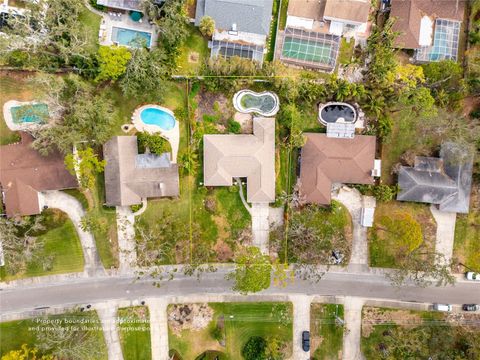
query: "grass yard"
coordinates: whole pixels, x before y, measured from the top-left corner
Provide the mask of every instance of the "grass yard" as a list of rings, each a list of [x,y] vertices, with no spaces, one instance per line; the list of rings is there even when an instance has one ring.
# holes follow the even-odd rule
[[[364,307],[362,313],[362,329],[361,346],[362,352],[367,360],[406,359],[456,359],[475,360],[480,357],[480,351],[475,341],[480,333],[480,328],[471,325],[475,318],[475,314],[465,314],[463,319],[445,313],[429,311],[415,311],[395,309]]]
[[[79,18],[80,22],[84,25],[84,31],[87,33],[90,51],[95,52],[98,47],[98,37],[101,19],[100,16],[92,12],[84,5],[83,11],[80,13]]]
[[[453,256],[458,262],[463,264],[467,267],[476,271],[480,271],[480,209],[474,205],[480,199],[480,195],[477,190],[472,191],[472,197],[471,206],[469,214],[457,214],[455,232],[454,249]],[[460,271],[464,271],[466,268],[460,268]]]
[[[399,214],[407,214],[420,224],[423,236],[423,243],[420,245],[434,251],[436,231],[436,224],[431,213],[428,205],[404,202],[391,201],[386,203],[377,203],[374,220],[374,226],[370,228],[368,233],[369,239],[370,266],[376,267],[397,268],[397,256],[400,255],[394,251],[402,246],[398,241],[398,237],[387,231],[383,231],[377,228],[385,228],[387,220],[392,219],[394,222],[399,220]]]
[[[36,239],[44,245],[38,253],[38,260],[27,262],[26,271],[12,275],[6,275],[6,273],[2,273],[2,280],[12,280],[21,278],[50,275],[64,273],[79,272],[83,271],[84,263],[83,253],[80,241],[78,235],[72,222],[67,215],[60,211],[50,209],[43,212],[45,219],[44,224],[46,228]],[[53,260],[49,268],[45,269],[40,261],[51,256]]]
[[[209,57],[208,41],[200,32],[197,27],[190,25],[188,27],[189,31],[189,35],[180,50],[180,55],[178,61],[177,72],[178,74],[187,75],[197,74],[204,62]]]
[[[98,175],[97,174],[96,186],[91,193],[93,195],[90,200],[91,202],[90,210],[94,213],[102,226],[100,229],[95,229],[93,232],[97,249],[102,263],[106,269],[114,268],[118,267],[118,241],[117,234],[116,211],[115,207],[107,207],[103,205],[105,201],[105,185],[103,173]]]
[[[281,342],[285,344],[281,354],[286,358],[290,357],[292,346],[292,307],[290,303],[210,303],[209,305],[214,311],[213,321],[206,327],[198,331],[183,330],[180,336],[175,335],[169,326],[169,348],[177,351],[183,360],[193,360],[199,355],[208,350],[214,350],[224,353],[229,360],[243,360],[241,353],[243,347],[250,337],[257,336],[267,338],[275,337]],[[212,337],[212,331],[219,326],[220,321],[226,346],[221,346],[219,342]]]
[[[287,17],[288,3],[290,1],[286,0],[281,0],[280,16],[279,23],[279,28],[280,30],[284,30],[286,26]]]
[[[341,38],[340,50],[337,63],[341,65],[349,64],[351,60],[353,55],[354,49],[354,44],[355,42],[351,39],[349,43],[345,38]]]
[[[311,306],[311,323],[310,327],[311,335],[311,353],[313,354],[312,359],[317,360],[334,360],[342,358],[342,354],[344,327],[337,322],[337,317],[343,320],[344,314],[344,309],[343,305],[313,303]]]
[[[120,338],[124,359],[133,360],[151,360],[151,348],[150,331],[148,307],[142,306],[135,307],[123,308],[118,310],[117,318],[118,318]]]
[[[90,358],[85,360],[107,360],[107,350],[102,332],[100,328],[100,322],[95,311],[81,313],[72,313],[43,317],[39,317],[31,319],[16,321],[0,323],[0,357],[11,351],[20,349],[23,344],[27,344],[30,348],[34,348],[38,341],[38,334],[42,329],[42,320],[59,321],[62,326],[79,326],[86,327],[89,333],[94,337],[95,347],[100,352],[100,356],[94,359]],[[43,354],[39,351],[36,356]],[[86,321],[83,323],[80,321]]]

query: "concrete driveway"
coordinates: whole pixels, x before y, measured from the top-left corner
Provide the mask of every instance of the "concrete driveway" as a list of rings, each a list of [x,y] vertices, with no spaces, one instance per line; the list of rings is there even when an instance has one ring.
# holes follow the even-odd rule
[[[448,263],[451,261],[453,250],[455,231],[456,213],[446,212],[439,211],[435,205],[431,205],[430,210],[437,224],[436,236],[435,251],[444,255],[445,257],[445,262]]]

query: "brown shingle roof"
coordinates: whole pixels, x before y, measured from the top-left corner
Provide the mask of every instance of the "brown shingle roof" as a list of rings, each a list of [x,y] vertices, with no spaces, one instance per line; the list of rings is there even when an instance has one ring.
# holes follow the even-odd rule
[[[302,18],[313,19],[318,21],[322,21],[327,0],[289,0],[287,14],[291,16],[302,17]]]
[[[419,48],[420,23],[422,16],[429,16],[433,20],[440,18],[461,21],[463,20],[465,8],[465,0],[392,0],[391,17],[397,18],[392,30],[400,32],[395,42],[396,46],[401,48],[414,49]]]
[[[138,154],[137,136],[116,136],[109,140],[104,146],[104,158],[106,162],[105,172],[106,204],[112,206],[127,206],[140,204],[143,198],[173,197],[179,194],[178,164],[171,164],[169,160],[155,155]]]
[[[253,125],[253,135],[204,135],[204,182],[206,186],[231,186],[235,177],[247,177],[247,198],[248,202],[266,203],[275,201],[275,118],[254,118]]]
[[[308,203],[326,204],[330,204],[331,198],[331,187],[333,183],[372,184],[373,180],[371,173],[374,167],[376,140],[374,136],[368,136],[358,135],[351,139],[328,138],[326,134],[312,133],[305,133],[307,140],[301,153],[300,192]]]
[[[75,178],[67,171],[64,164],[64,158],[59,152],[55,152],[46,157],[42,156],[35,150],[31,146],[33,139],[29,134],[21,131],[21,142],[14,144],[0,146],[0,184],[3,192],[5,209],[8,217],[19,215],[32,215],[40,213],[38,198],[38,192],[42,191],[67,189],[79,187]]]
[[[371,0],[327,0],[324,13],[324,17],[329,20],[333,20],[337,19],[350,21],[356,23],[365,23],[368,21],[368,17],[370,9]]]

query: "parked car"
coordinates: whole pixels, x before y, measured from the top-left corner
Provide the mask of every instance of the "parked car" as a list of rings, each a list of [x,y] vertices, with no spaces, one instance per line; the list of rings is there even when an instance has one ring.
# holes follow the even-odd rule
[[[474,304],[463,304],[462,309],[465,311],[479,311],[480,309],[480,305]]]
[[[465,275],[466,279],[469,280],[476,281],[480,281],[480,273],[476,272],[475,272],[469,271],[471,272],[466,272]]]
[[[433,310],[447,312],[451,312],[452,310],[452,305],[448,304],[444,304],[434,303],[433,306]]]
[[[310,349],[310,335],[309,331],[303,331],[302,334],[302,349],[306,352],[308,352]]]

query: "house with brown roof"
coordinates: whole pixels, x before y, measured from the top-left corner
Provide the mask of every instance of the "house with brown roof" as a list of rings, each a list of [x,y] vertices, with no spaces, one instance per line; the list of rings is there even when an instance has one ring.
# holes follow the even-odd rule
[[[143,199],[151,198],[170,197],[175,197],[179,195],[179,186],[178,165],[171,163],[170,154],[166,153],[161,155],[151,154],[138,154],[137,136],[116,136],[109,140],[104,146],[103,151],[106,162],[105,171],[105,180],[106,204],[110,206],[128,206],[140,204]]]
[[[304,198],[307,203],[312,203],[324,205],[330,204],[331,198],[332,184],[336,183],[357,184],[374,184],[374,179],[376,138],[373,136],[357,135],[352,139],[330,138],[326,134],[316,133],[305,133],[306,138],[306,142],[301,151],[300,176],[299,182],[300,190],[300,195]]]
[[[38,193],[44,191],[78,188],[77,179],[66,170],[62,154],[56,151],[47,156],[43,156],[31,147],[33,140],[32,136],[25,132],[20,132],[22,140],[18,143],[0,146],[0,184],[5,213],[7,217],[32,215],[39,214],[42,210],[39,205]]]
[[[415,54],[414,58],[418,61],[437,61],[447,59],[457,60],[458,55],[458,49],[461,24],[463,20],[465,11],[465,0],[392,0],[391,7],[390,17],[396,19],[392,29],[400,34],[395,41],[395,46],[399,48],[410,49],[415,49]]]
[[[370,25],[368,19],[370,11],[371,0],[290,0],[288,4],[286,26],[285,31],[280,31],[277,40],[277,52],[276,57],[289,64],[328,71],[332,71],[335,67],[338,54],[340,41],[342,36],[349,40],[353,38],[356,43],[364,44],[369,34]]]
[[[275,119],[255,117],[253,121],[253,134],[237,135],[226,135],[222,134],[204,135],[204,186],[233,186],[233,178],[247,178],[247,201],[253,203],[270,203],[275,201]]]

